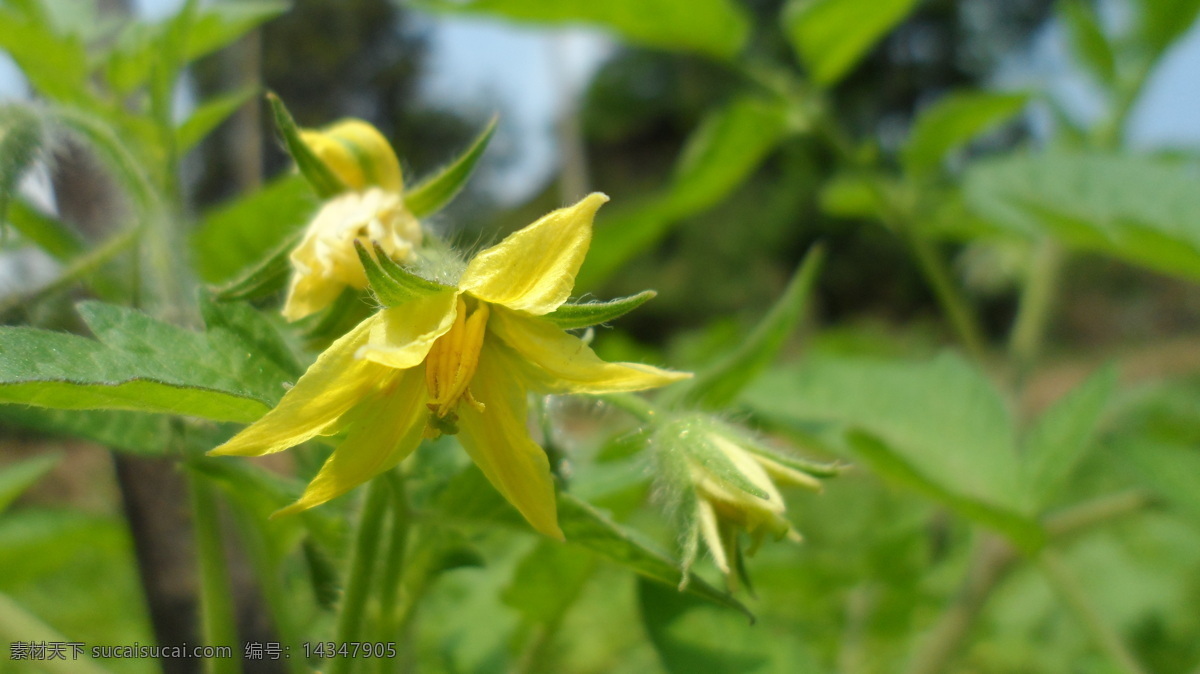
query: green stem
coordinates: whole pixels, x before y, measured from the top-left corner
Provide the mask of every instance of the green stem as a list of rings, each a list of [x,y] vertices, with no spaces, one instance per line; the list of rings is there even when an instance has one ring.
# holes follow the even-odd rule
[[[1017,314],[1010,336],[1008,350],[1019,382],[1035,361],[1041,347],[1054,303],[1054,297],[1064,256],[1058,244],[1050,239],[1043,239],[1034,250],[1028,275],[1020,296]]]
[[[205,660],[206,670],[211,674],[240,673],[240,644],[237,633],[232,589],[227,571],[222,542],[216,493],[204,476],[188,471],[187,475],[191,499],[200,576],[200,595],[202,630],[205,644],[214,647],[225,646],[234,649],[234,658],[213,658]]]
[[[972,307],[953,282],[948,266],[930,240],[912,231],[913,227],[906,227],[908,241],[920,268],[961,342],[974,359],[982,361],[986,355],[986,343],[977,317]]]
[[[355,538],[349,572],[336,626],[336,644],[345,644],[364,641],[362,633],[368,593],[375,566],[383,520],[387,507],[390,489],[385,478],[376,478],[370,482]],[[349,671],[354,659],[347,657],[333,656],[329,670],[331,674],[343,674]]]
[[[1124,644],[1115,630],[1110,626],[1092,603],[1085,590],[1068,567],[1055,552],[1045,551],[1039,557],[1038,564],[1047,579],[1074,613],[1095,642],[1096,646],[1109,657],[1119,670],[1131,674],[1145,674],[1146,670],[1139,664]]]
[[[12,299],[0,306],[0,314],[4,314],[18,306],[28,305],[45,296],[66,288],[90,275],[111,260],[134,245],[137,241],[140,232],[139,228],[134,227],[112,235],[96,248],[74,259],[54,280],[31,292]]]
[[[404,475],[395,470],[386,474],[386,478],[391,489],[392,503],[392,518],[389,545],[385,555],[379,595],[381,601],[378,640],[383,643],[400,641],[399,626],[396,615],[396,608],[401,600],[400,591],[408,548],[408,542],[411,517],[408,506]],[[380,674],[394,670],[393,664],[389,659],[381,658],[378,663]]]

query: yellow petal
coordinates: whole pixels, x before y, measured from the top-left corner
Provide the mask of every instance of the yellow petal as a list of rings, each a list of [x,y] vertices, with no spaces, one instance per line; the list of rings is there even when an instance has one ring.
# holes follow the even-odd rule
[[[285,395],[277,406],[260,419],[220,446],[210,451],[210,455],[255,456],[277,452],[299,444],[315,436],[333,433],[340,417],[381,382],[389,371],[376,364],[355,358],[355,353],[365,342],[378,317],[373,315],[331,345]]]
[[[383,310],[378,314],[380,318],[371,331],[367,343],[358,349],[357,357],[394,368],[404,369],[413,367],[422,362],[435,341],[452,327],[457,314],[457,293],[450,290],[411,300],[401,305]]]
[[[470,405],[460,405],[458,409],[461,444],[492,484],[527,520],[536,530],[552,538],[563,540],[564,536],[558,524],[554,487],[548,460],[544,450],[530,439],[526,424],[527,408],[526,393],[504,369],[504,359],[497,356],[495,347],[485,342],[476,374],[471,383],[472,396],[486,406],[483,412]]]
[[[334,174],[351,190],[359,190],[372,186],[377,186],[391,192],[400,193],[403,189],[402,175],[398,159],[385,137],[373,126],[361,120],[347,119],[319,131],[307,130],[301,132],[301,139]]]
[[[601,193],[594,193],[572,206],[557,210],[509,236],[497,245],[483,251],[470,261],[459,282],[460,288],[483,300],[535,315],[541,315],[551,312],[568,299],[572,291],[576,275],[583,261],[591,239],[593,218],[596,211],[609,198]]]
[[[304,273],[298,270],[293,273],[284,306],[281,313],[286,320],[295,321],[322,310],[332,304],[347,286],[313,273]]]
[[[603,393],[639,390],[663,386],[693,376],[689,373],[675,372],[635,363],[609,363],[602,360],[579,339],[565,332],[548,321],[497,308],[489,321],[489,330],[514,352],[514,367],[518,368],[531,387],[540,392],[553,393]]]
[[[406,371],[393,372],[388,383],[347,415],[349,431],[345,439],[332,454],[297,502],[277,512],[273,516],[285,515],[314,507],[341,495],[399,463],[417,447],[422,439],[425,419],[423,372],[421,368],[414,368]]]

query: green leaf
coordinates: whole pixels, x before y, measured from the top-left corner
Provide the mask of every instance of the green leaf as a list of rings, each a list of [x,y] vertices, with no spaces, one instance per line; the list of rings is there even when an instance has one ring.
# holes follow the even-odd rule
[[[870,465],[873,471],[885,478],[943,504],[962,516],[976,521],[1006,536],[1014,545],[1029,553],[1037,551],[1044,543],[1044,533],[1034,519],[1010,509],[996,506],[975,498],[930,477],[925,473],[917,469],[904,453],[866,433],[852,430],[848,438],[857,455]]]
[[[85,99],[89,90],[87,80],[88,74],[87,55],[81,41],[77,37],[54,34],[49,27],[8,9],[0,9],[0,47],[16,62],[22,73],[39,93],[52,100],[62,102],[78,102]]]
[[[918,0],[790,0],[784,10],[784,26],[792,46],[817,84],[828,87],[837,83],[865,57],[879,40],[905,19],[916,5]]]
[[[825,213],[834,217],[850,219],[881,219],[884,208],[878,193],[872,186],[872,182],[882,180],[880,176],[869,176],[843,172],[835,175],[823,184],[819,197],[820,208]]]
[[[320,160],[300,137],[300,130],[281,99],[270,91],[267,96],[276,126],[283,138],[286,148],[302,174],[320,198],[325,199],[345,192],[347,188],[325,163]]]
[[[902,151],[902,157],[906,170],[917,175],[936,170],[946,155],[967,143],[978,135],[994,127],[1020,112],[1026,105],[1028,98],[1025,94],[1002,94],[973,91],[964,91],[950,94],[920,113],[908,141]]]
[[[83,252],[85,245],[82,239],[67,225],[61,221],[43,213],[19,199],[9,202],[7,210],[7,223],[11,225],[26,238],[60,261],[68,260]]]
[[[258,93],[258,87],[248,87],[237,91],[217,97],[199,106],[176,130],[176,140],[177,150],[180,155],[185,154],[208,135],[245,103]]]
[[[1200,10],[1200,0],[1140,0],[1141,18],[1138,27],[1138,39],[1150,49],[1151,58],[1155,58],[1180,37],[1193,25]]]
[[[4,512],[18,497],[37,482],[59,463],[62,455],[53,454],[40,456],[5,466],[0,470],[0,515]]]
[[[302,227],[312,214],[315,204],[310,190],[301,176],[289,175],[275,180],[260,189],[206,213],[191,239],[196,267],[202,279],[211,283],[229,283],[226,291],[232,300],[249,297],[247,287],[277,278],[263,272],[265,267],[274,272],[287,271],[287,256],[302,233]]]
[[[519,563],[508,586],[500,593],[503,603],[520,611],[529,622],[548,624],[560,618],[573,603],[596,568],[595,556],[579,554],[574,548],[542,540]]]
[[[497,125],[498,117],[493,116],[483,130],[463,154],[435,174],[424,179],[414,187],[405,190],[405,203],[414,216],[422,217],[435,213],[445,206],[465,185],[488,145]]]
[[[657,295],[656,291],[648,290],[634,295],[605,302],[597,302],[573,304],[564,304],[554,311],[542,317],[564,330],[578,329],[607,323],[635,309]]]
[[[100,410],[56,409],[18,405],[0,405],[0,423],[37,431],[53,437],[82,438],[102,445],[110,449],[145,455],[159,455],[167,453],[170,449],[167,440],[169,436],[168,418],[161,415],[119,410]]]
[[[280,291],[285,285],[292,270],[289,253],[298,245],[304,234],[303,229],[294,232],[280,243],[276,248],[259,262],[242,271],[239,275],[216,290],[215,298],[221,301],[255,300]]]
[[[784,136],[787,126],[785,106],[779,101],[743,96],[707,116],[689,138],[681,154],[669,187],[647,203],[606,214],[595,232],[587,258],[577,278],[577,287],[595,287],[636,255],[650,248],[682,220],[705,211],[724,200],[732,191],[748,179]]]
[[[1182,446],[1134,437],[1125,437],[1113,440],[1114,460],[1130,463],[1141,480],[1157,494],[1195,519],[1200,520],[1200,491],[1196,490],[1195,480],[1200,471],[1200,453],[1195,446]]]
[[[269,360],[282,372],[297,378],[305,371],[274,325],[261,313],[248,304],[231,302],[219,303],[212,301],[206,293],[200,293],[200,308],[206,324],[210,330],[222,329],[238,337],[247,348]]]
[[[742,341],[734,350],[697,374],[682,390],[683,402],[690,406],[712,409],[724,408],[736,399],[739,393],[774,361],[783,345],[798,323],[806,307],[824,257],[823,247],[812,248],[798,267],[783,294],[746,340]]]
[[[1196,191],[1195,167],[1151,157],[1107,153],[1062,151],[1042,154],[1020,154],[974,163],[965,176],[965,203],[980,216],[1009,231],[1033,239],[1048,235],[1078,249],[1104,253],[1157,271],[1200,280],[1200,191]]]
[[[588,549],[640,575],[676,589],[683,577],[678,563],[634,532],[625,528],[586,503],[567,493],[560,493],[557,500],[559,521],[568,545]],[[439,496],[437,506],[440,518],[449,524],[455,521],[490,527],[503,526],[528,531],[528,526],[514,508],[495,491],[476,467],[469,467],[452,479]],[[709,602],[736,609],[752,617],[748,610],[733,597],[716,589],[699,577],[691,576],[686,591]]]
[[[366,273],[372,291],[384,307],[394,307],[415,299],[446,291],[454,291],[453,287],[440,284],[423,278],[407,270],[392,260],[378,244],[373,242],[374,257],[367,251],[360,241],[354,240],[354,246]]]
[[[1076,59],[1092,73],[1098,83],[1110,89],[1116,86],[1117,80],[1116,61],[1111,44],[1101,28],[1094,10],[1086,0],[1065,0],[1058,5],[1065,24]]]
[[[61,409],[114,409],[190,415],[217,420],[248,422],[256,420],[280,398],[289,376],[268,360],[247,351],[239,339],[222,329],[198,334],[163,323],[133,310],[92,302],[80,304],[79,311],[99,342],[74,335],[27,328],[0,328],[0,351],[6,355],[0,363],[0,401]]]
[[[263,23],[288,11],[291,7],[289,2],[276,0],[226,0],[206,3],[199,7],[186,32],[184,54],[185,58],[189,62],[211,53],[231,43]]]
[[[1024,467],[1030,495],[1035,509],[1040,511],[1054,499],[1076,465],[1090,447],[1098,421],[1116,386],[1117,372],[1115,367],[1107,366],[1098,371],[1060,400],[1040,417],[1024,441]]]
[[[640,581],[638,585],[638,599],[641,621],[665,671],[671,674],[693,674],[697,672],[737,672],[741,674],[760,674],[783,672],[810,674],[829,671],[814,655],[807,644],[816,642],[814,638],[792,638],[798,628],[795,622],[782,617],[772,624],[769,616],[760,624],[749,623],[740,616],[700,602],[694,598],[648,582]]]
[[[768,417],[793,425],[827,423],[861,431],[877,439],[925,478],[945,491],[1015,512],[1026,506],[1011,415],[998,391],[982,373],[957,355],[945,354],[929,361],[896,361],[815,356],[796,366],[771,369],[748,389],[743,399],[751,408]]]
[[[487,14],[520,21],[548,24],[595,24],[612,30],[631,43],[674,50],[694,51],[720,59],[731,60],[738,55],[749,36],[751,19],[738,3],[727,0],[693,0],[683,3],[672,0],[608,0],[601,2],[586,0],[558,0],[552,3],[541,0],[417,0],[410,3],[419,8],[437,12]]]

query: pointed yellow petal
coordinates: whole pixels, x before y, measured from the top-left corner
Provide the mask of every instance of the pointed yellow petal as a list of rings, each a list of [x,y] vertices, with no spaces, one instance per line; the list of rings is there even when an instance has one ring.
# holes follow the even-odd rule
[[[728,577],[731,571],[724,544],[720,534],[716,514],[711,504],[702,498],[697,501],[697,516],[699,520],[700,529],[706,544],[718,568]]]
[[[609,363],[602,360],[584,343],[546,320],[522,315],[497,307],[489,322],[489,330],[514,352],[513,363],[534,390],[549,393],[603,393],[639,390],[663,386],[693,376],[689,373],[675,372],[635,363]]]
[[[392,373],[389,382],[347,416],[354,416],[348,421],[349,431],[345,439],[332,454],[297,502],[275,513],[273,517],[301,511],[321,504],[343,494],[402,461],[419,445],[423,435],[425,417],[423,375],[421,367]]]
[[[459,282],[460,288],[483,300],[535,315],[541,315],[551,312],[568,299],[572,291],[576,275],[583,261],[591,239],[593,218],[596,211],[609,198],[601,193],[594,193],[572,206],[557,210],[509,236],[497,245],[483,251],[470,261]]]
[[[534,529],[552,538],[563,540],[564,536],[557,522],[556,500],[549,462],[544,450],[530,439],[526,425],[527,405],[525,392],[504,369],[504,358],[496,358],[496,348],[485,342],[477,372],[471,384],[472,395],[486,407],[483,412],[470,405],[460,405],[458,409],[461,444],[496,489],[521,512]]]
[[[284,306],[281,313],[286,320],[295,321],[322,310],[332,304],[347,286],[314,273],[304,273],[298,270],[293,273]]]
[[[367,343],[358,350],[358,357],[394,368],[405,369],[413,367],[424,360],[435,341],[452,327],[457,314],[457,292],[446,291],[408,301],[396,307],[382,310],[379,314],[380,318],[371,331]]]
[[[278,405],[263,417],[222,445],[210,451],[210,455],[255,456],[277,452],[301,443],[315,436],[333,433],[340,417],[379,384],[388,371],[374,363],[354,358],[354,354],[365,342],[378,317],[373,315],[332,344],[284,396]]]

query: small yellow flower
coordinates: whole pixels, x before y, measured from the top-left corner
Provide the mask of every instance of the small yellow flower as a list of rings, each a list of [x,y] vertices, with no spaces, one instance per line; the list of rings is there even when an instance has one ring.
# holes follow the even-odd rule
[[[493,485],[542,534],[561,539],[548,458],[527,432],[527,393],[601,393],[637,390],[661,386],[691,376],[639,364],[603,362],[581,341],[542,317],[567,301],[590,241],[594,213],[608,198],[596,193],[570,207],[555,211],[473,257],[456,284],[378,312],[331,345],[270,413],[212,452],[217,455],[260,455],[281,451],[316,436],[345,431],[346,436],[297,502],[280,512],[294,512],[322,504],[398,463],[413,451],[423,438],[456,433],[464,448]]]
[[[405,207],[402,175],[398,159],[385,138],[371,125],[359,120],[345,120],[320,131],[303,131],[300,138],[349,190],[325,203],[308,226],[301,242],[289,256],[294,270],[283,312],[284,317],[292,322],[328,307],[347,286],[364,290],[367,280],[354,246],[355,241],[366,244],[374,240],[394,261],[407,262],[412,261],[414,249],[422,243],[422,232],[419,222]]]

